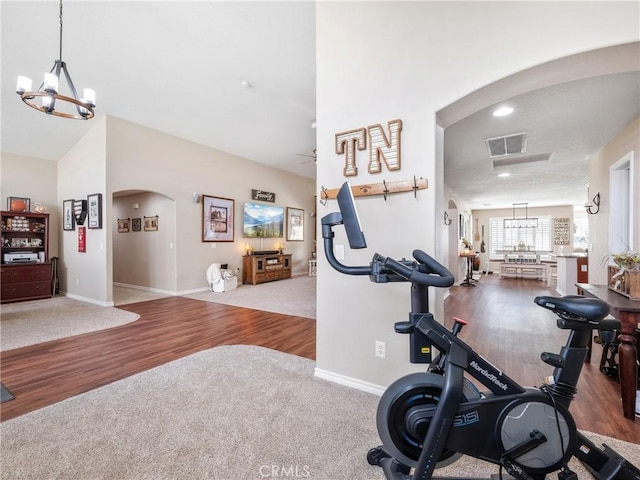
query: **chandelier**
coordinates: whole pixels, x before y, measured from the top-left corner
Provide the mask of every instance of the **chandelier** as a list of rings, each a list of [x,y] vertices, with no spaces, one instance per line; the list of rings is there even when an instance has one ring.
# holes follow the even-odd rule
[[[513,203],[513,218],[509,219],[505,219],[503,224],[504,228],[538,228],[538,218],[528,218],[528,203]],[[524,205],[525,211],[525,217],[516,217],[516,207],[520,207]]]
[[[24,76],[18,76],[16,92],[25,104],[35,109],[48,114],[66,118],[86,120],[94,118],[95,96],[95,91],[88,88],[83,89],[83,97],[79,98],[75,87],[68,71],[66,64],[62,59],[62,33],[63,27],[62,0],[59,1],[59,21],[60,25],[59,44],[59,57],[49,72],[44,74],[44,80],[37,91],[32,91],[32,80]],[[59,84],[63,73],[68,89],[72,96],[60,95]]]

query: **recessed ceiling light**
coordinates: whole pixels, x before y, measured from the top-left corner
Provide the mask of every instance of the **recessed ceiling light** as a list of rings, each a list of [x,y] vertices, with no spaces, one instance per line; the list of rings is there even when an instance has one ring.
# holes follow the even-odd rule
[[[246,88],[250,88],[251,86],[250,82],[244,79],[240,82],[241,87]]]
[[[510,176],[510,173],[506,172],[498,174],[498,177],[506,177]]]
[[[510,114],[515,110],[511,107],[505,106],[499,108],[493,112],[493,115],[497,117],[498,117],[506,116]]]

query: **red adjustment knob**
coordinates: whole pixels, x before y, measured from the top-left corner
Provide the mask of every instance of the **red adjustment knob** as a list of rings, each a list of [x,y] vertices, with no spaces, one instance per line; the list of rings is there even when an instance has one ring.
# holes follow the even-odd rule
[[[469,324],[465,321],[457,317],[453,317],[453,320],[457,323],[462,324],[460,325],[465,325]]]

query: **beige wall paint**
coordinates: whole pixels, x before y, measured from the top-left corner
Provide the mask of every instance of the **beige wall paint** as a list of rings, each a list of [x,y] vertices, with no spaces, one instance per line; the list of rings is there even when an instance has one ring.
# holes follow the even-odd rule
[[[91,130],[58,162],[54,162],[6,154],[2,155],[1,196],[23,196],[44,202],[51,213],[50,255],[60,256],[60,290],[72,297],[102,305],[112,305],[112,281],[178,294],[206,289],[205,269],[213,262],[226,263],[235,270],[242,267],[242,258],[247,242],[257,250],[274,249],[282,240],[286,252],[293,254],[293,274],[307,274],[309,257],[314,248],[312,212],[315,208],[314,181],[113,117],[96,118]],[[305,209],[305,241],[288,243],[285,239],[245,239],[242,235],[242,210],[244,202],[250,201],[252,188],[276,193],[276,206]],[[77,231],[63,231],[60,222],[62,201],[68,199],[85,199],[92,193],[103,193],[103,229],[86,229],[86,253],[78,252]],[[193,192],[232,199],[235,203],[234,242],[202,242],[202,204],[193,202]],[[135,232],[117,234],[116,218],[143,216],[159,215],[159,232]],[[140,203],[140,209],[133,211],[131,203]]]
[[[173,202],[173,219],[160,218],[160,229],[175,227],[174,239],[165,238],[156,245],[158,255],[165,261],[175,255],[175,287],[158,278],[151,279],[143,286],[185,292],[206,288],[205,271],[212,262],[227,263],[235,269],[241,267],[241,259],[247,242],[257,250],[274,249],[280,241],[285,242],[285,251],[293,255],[293,274],[299,274],[308,272],[308,259],[313,249],[312,220],[309,214],[314,208],[314,182],[310,180],[214,149],[113,117],[108,117],[107,176],[107,196],[111,197],[113,193],[131,190],[145,190],[166,197]],[[260,189],[276,193],[275,205],[305,209],[306,228],[305,242],[288,242],[283,239],[245,239],[242,234],[242,210],[244,202],[251,201],[251,189]],[[193,202],[193,193],[233,199],[235,203],[234,242],[202,242],[202,204]],[[117,216],[113,212],[108,224],[114,228]],[[121,261],[114,258],[114,266]]]
[[[636,200],[633,237],[633,244],[636,252],[640,246],[640,208],[638,204],[638,197],[640,190],[640,117],[638,117],[617,135],[600,151],[589,160],[589,190],[592,196],[599,192],[601,197],[600,212],[596,215],[589,215],[589,223],[591,250],[589,259],[590,283],[606,284],[607,280],[606,262],[602,261],[609,253],[620,253],[609,251],[609,220],[610,214],[609,167],[614,164],[629,152],[633,152],[635,163],[634,191],[636,192]]]
[[[59,257],[59,243],[58,232],[60,228],[59,216],[61,208],[56,195],[57,187],[55,180],[57,173],[57,162],[19,155],[2,153],[0,164],[0,198],[2,211],[7,208],[7,198],[11,196],[30,198],[32,211],[36,202],[42,203],[50,215],[49,222],[50,233],[49,238],[49,257]]]
[[[106,229],[86,229],[86,252],[78,252],[78,225],[74,231],[62,231],[60,226],[60,290],[69,296],[102,305],[108,305],[111,300],[111,266],[109,262],[110,244]],[[58,163],[57,187],[58,205],[60,205],[60,216],[63,199],[87,199],[87,194],[105,193],[106,133],[106,120],[102,118],[96,120],[92,129],[72,147]],[[103,215],[105,206],[103,200]]]
[[[346,252],[344,263],[352,265],[367,265],[374,251],[396,257],[409,256],[415,247],[442,256],[442,249],[437,244],[443,224],[440,220],[446,200],[438,182],[442,168],[437,146],[436,112],[473,91],[507,76],[545,62],[594,49],[638,40],[638,5],[633,3],[577,2],[318,2],[316,9],[318,156],[326,160],[318,165],[318,187],[337,188],[345,179],[342,175],[344,158],[334,153],[334,137],[336,133],[400,118],[403,122],[402,141],[402,171],[367,174],[365,161],[359,153],[359,176],[350,178],[352,184],[374,183],[423,176],[429,180],[429,189],[418,193],[417,200],[411,194],[391,196],[387,201],[373,197],[358,199],[358,206],[370,249]],[[348,277],[332,270],[319,251],[317,351],[317,372],[345,383],[354,382],[364,388],[371,385],[386,385],[406,372],[421,369],[408,363],[408,339],[393,332],[393,322],[405,319],[410,304],[407,285],[376,285],[361,277]],[[386,341],[388,357],[384,360],[374,357],[375,340]],[[337,208],[334,201],[318,212],[320,217]],[[346,244],[340,231],[335,242]],[[436,314],[442,305],[431,305]]]

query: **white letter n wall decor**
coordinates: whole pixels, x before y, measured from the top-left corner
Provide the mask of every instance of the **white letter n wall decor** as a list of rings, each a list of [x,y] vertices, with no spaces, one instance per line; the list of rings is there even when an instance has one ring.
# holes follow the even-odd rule
[[[345,154],[345,166],[343,173],[345,177],[357,176],[356,155],[356,150],[365,150],[368,136],[369,143],[368,173],[381,173],[383,161],[388,170],[400,170],[401,166],[400,144],[402,125],[402,120],[397,119],[387,122],[389,136],[385,134],[382,126],[378,124],[367,127],[335,134],[335,154]]]

